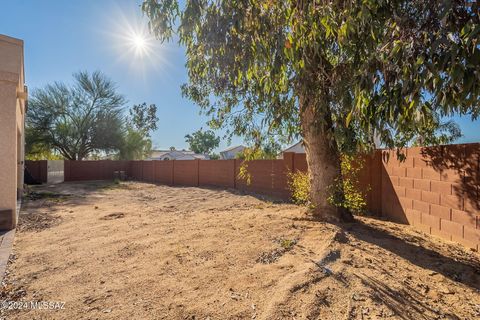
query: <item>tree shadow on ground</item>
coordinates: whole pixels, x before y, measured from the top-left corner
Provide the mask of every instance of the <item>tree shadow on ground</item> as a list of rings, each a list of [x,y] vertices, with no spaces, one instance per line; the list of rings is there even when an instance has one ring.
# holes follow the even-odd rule
[[[394,312],[395,316],[405,320],[430,319],[439,317],[441,315],[449,319],[461,319],[451,313],[446,313],[433,303],[429,302],[425,298],[425,293],[420,292],[417,288],[407,283],[403,283],[403,287],[399,288],[395,288],[389,285],[384,281],[364,274],[362,275],[356,275],[366,287],[372,289],[372,293],[371,298],[376,302],[384,305]]]
[[[349,233],[357,239],[385,249],[419,267],[437,272],[454,281],[459,282],[469,287],[480,290],[480,258],[469,255],[467,260],[467,255],[460,250],[450,255],[440,253],[440,248],[429,248],[428,240],[421,237],[406,236],[405,238],[401,238],[388,231],[374,225],[366,223],[362,221],[357,221],[356,223],[343,226]]]

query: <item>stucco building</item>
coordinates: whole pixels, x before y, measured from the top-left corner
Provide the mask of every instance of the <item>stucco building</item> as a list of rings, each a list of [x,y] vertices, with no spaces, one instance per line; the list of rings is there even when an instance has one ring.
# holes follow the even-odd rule
[[[24,72],[23,40],[21,40],[2,35],[0,35],[0,229],[4,230],[13,228],[17,225],[19,202],[23,189],[24,141],[24,119],[26,110],[27,98],[27,89],[25,85]]]

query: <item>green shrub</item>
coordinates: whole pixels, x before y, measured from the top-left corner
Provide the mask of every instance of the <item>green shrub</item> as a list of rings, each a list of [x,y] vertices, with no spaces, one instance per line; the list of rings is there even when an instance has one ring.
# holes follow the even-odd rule
[[[341,164],[342,178],[337,180],[330,188],[330,195],[327,200],[332,204],[336,206],[345,208],[357,214],[364,213],[366,206],[365,194],[359,189],[359,182],[358,177],[359,171],[364,167],[364,160],[360,158],[353,158],[353,156],[343,155],[341,157]],[[289,180],[288,185],[291,192],[293,201],[297,204],[302,205],[311,206],[310,189],[310,182],[308,173],[298,171],[289,174]]]
[[[293,200],[295,204],[310,206],[311,202],[310,195],[310,185],[309,176],[308,172],[297,171],[289,173],[288,185]]]
[[[327,200],[332,204],[338,207],[342,207],[347,209],[354,213],[359,214],[365,212],[366,204],[365,195],[359,188],[360,185],[358,175],[364,164],[364,160],[361,156],[354,158],[352,155],[341,155],[341,167],[342,177],[335,182],[331,189],[330,195]],[[343,186],[343,192],[341,191]]]

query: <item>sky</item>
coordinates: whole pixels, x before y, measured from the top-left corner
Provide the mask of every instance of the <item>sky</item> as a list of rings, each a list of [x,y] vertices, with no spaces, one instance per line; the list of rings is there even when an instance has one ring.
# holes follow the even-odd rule
[[[200,108],[187,99],[181,96],[180,86],[187,81],[184,49],[175,43],[161,44],[155,40],[151,40],[150,57],[140,56],[132,49],[130,33],[142,31],[141,25],[146,30],[146,20],[142,16],[139,5],[142,1],[122,0],[78,0],[74,1],[54,0],[0,0],[0,33],[24,40],[26,83],[30,91],[56,81],[68,83],[72,81],[72,74],[82,70],[91,71],[100,70],[118,84],[118,91],[124,95],[129,102],[127,106],[145,102],[149,104],[153,103],[157,105],[158,129],[152,135],[154,148],[167,149],[173,145],[178,149],[188,148],[184,136],[201,128],[208,129],[206,117],[199,115]],[[229,146],[222,130],[216,132],[222,138],[217,152]],[[233,137],[231,145],[242,144],[244,139]]]
[[[26,82],[30,91],[56,81],[68,83],[72,80],[72,74],[82,70],[91,71],[100,70],[117,83],[119,92],[125,95],[129,102],[128,106],[144,102],[157,104],[158,128],[152,135],[154,147],[164,149],[174,146],[178,149],[187,148],[184,136],[201,128],[207,129],[208,118],[199,114],[200,108],[181,96],[180,86],[187,81],[185,50],[175,43],[162,44],[154,40],[150,41],[149,55],[141,54],[133,49],[131,33],[145,32],[146,21],[142,16],[139,5],[142,1],[128,0],[83,0],[79,1],[51,0],[0,0],[0,33],[24,40]],[[458,142],[480,142],[480,121],[473,122],[467,117],[452,118],[459,124],[464,136]],[[224,132],[216,131],[222,138],[217,152],[229,145],[227,140],[223,138]],[[241,144],[244,140],[239,137],[233,137],[231,145]]]

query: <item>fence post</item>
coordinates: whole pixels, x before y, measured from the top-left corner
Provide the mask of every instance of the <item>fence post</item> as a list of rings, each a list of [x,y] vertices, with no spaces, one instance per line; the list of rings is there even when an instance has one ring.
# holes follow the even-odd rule
[[[70,160],[64,160],[64,181],[70,181],[71,170],[70,169]]]
[[[156,179],[156,164],[157,160],[152,160],[153,166],[153,176],[152,180],[153,182],[157,182]]]
[[[237,187],[237,178],[236,173],[237,163],[236,165],[237,159],[233,159],[233,188],[236,189]]]
[[[197,179],[196,186],[198,187],[200,184],[200,159],[196,159],[196,163]]]
[[[171,160],[172,162],[171,178],[171,185],[174,186],[175,184],[175,160]]]
[[[287,152],[283,153],[283,158],[286,168],[287,166],[288,171],[293,173],[295,168],[294,167],[294,157],[295,153],[291,152]]]

